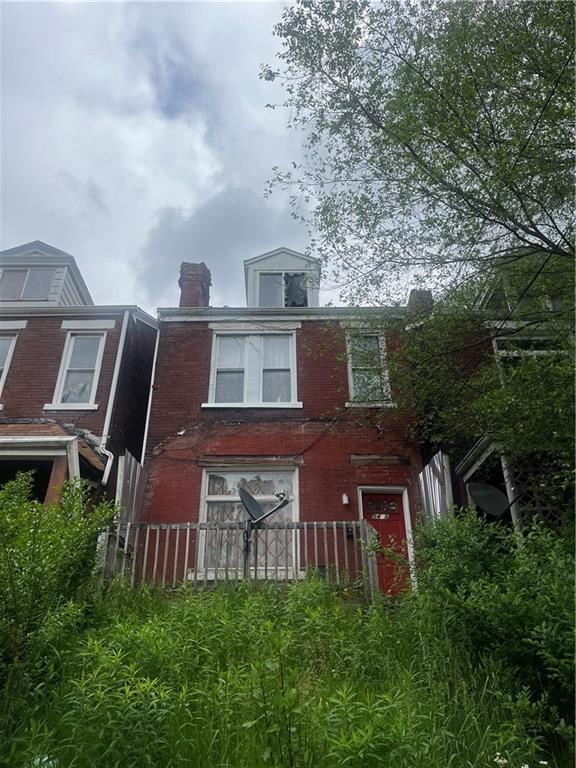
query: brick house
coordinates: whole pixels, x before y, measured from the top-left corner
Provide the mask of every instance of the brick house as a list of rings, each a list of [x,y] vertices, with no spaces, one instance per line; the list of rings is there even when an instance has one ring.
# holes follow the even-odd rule
[[[81,476],[92,483],[97,498],[105,488],[108,496],[119,500],[129,480],[137,469],[141,454],[157,325],[156,320],[135,306],[95,306],[74,259],[71,255],[38,241],[0,252],[0,485],[12,478],[18,470],[35,470],[35,493],[40,500],[57,500],[60,485],[67,478]]]
[[[148,477],[142,520],[147,523],[226,523],[245,519],[238,495],[240,487],[248,488],[265,509],[277,502],[277,494],[286,494],[291,502],[274,516],[278,520],[329,522],[368,520],[384,541],[389,536],[409,540],[412,522],[419,508],[418,483],[421,462],[418,444],[407,437],[407,422],[397,414],[394,404],[394,381],[389,381],[385,350],[395,344],[394,326],[406,316],[408,307],[365,309],[319,307],[320,266],[318,261],[284,247],[245,261],[246,308],[209,307],[210,272],[205,264],[182,263],[179,283],[181,290],[180,307],[159,310],[159,332],[146,434],[144,463]],[[215,534],[207,543],[205,569],[222,562],[221,546],[227,547],[226,562],[237,562],[240,539],[222,544]],[[287,556],[294,566],[299,554],[287,555],[284,544],[271,537],[265,556],[287,567]],[[321,567],[328,567],[328,550],[323,561]],[[413,299],[422,299],[421,292],[414,292]]]

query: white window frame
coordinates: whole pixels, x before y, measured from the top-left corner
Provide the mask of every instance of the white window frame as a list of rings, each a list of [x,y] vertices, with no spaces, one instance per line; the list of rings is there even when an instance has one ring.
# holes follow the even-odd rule
[[[100,373],[107,333],[105,331],[93,330],[69,330],[67,335],[59,371],[52,403],[46,403],[43,410],[97,410],[99,405],[95,402],[95,398],[100,377]],[[94,375],[89,402],[85,403],[65,403],[61,402],[66,374],[68,370],[73,348],[73,340],[77,337],[82,336],[100,336],[100,341],[94,371]]]
[[[507,379],[507,372],[503,363],[504,360],[512,358],[521,359],[556,356],[566,354],[563,350],[545,349],[530,349],[514,348],[504,349],[500,348],[498,344],[498,340],[512,340],[537,342],[540,340],[547,341],[546,336],[540,336],[536,335],[500,336],[494,336],[492,340],[493,351],[495,356],[498,373],[502,387],[506,385]],[[507,324],[507,326],[513,328],[518,327],[514,324]]]
[[[299,522],[299,467],[291,465],[236,465],[212,466],[203,468],[200,493],[199,523],[207,523],[208,502],[224,502],[239,501],[239,497],[223,496],[207,496],[209,474],[256,473],[291,473],[293,477],[293,494],[290,500],[292,505],[292,522]],[[198,580],[204,579],[215,580],[217,576],[216,570],[205,568],[206,539],[206,531],[200,530],[198,538],[199,556],[196,564],[198,569],[197,576]],[[292,567],[288,568],[288,579],[293,579],[299,576],[300,572],[299,563],[299,531],[295,529],[293,535],[293,544]],[[243,578],[242,569],[238,568],[238,575],[235,568],[230,568],[230,572],[234,572],[234,578]],[[194,579],[194,569],[188,569],[187,580]],[[258,567],[257,572],[257,577],[264,576],[264,567]],[[258,497],[262,500],[280,501],[277,497]],[[286,567],[277,568],[281,579],[285,574]],[[274,566],[268,566],[269,573],[274,571]],[[255,568],[251,568],[252,575]]]
[[[4,367],[0,376],[0,396],[1,398],[4,386],[10,366],[18,335],[17,332],[3,331],[0,326],[0,338],[11,338],[11,342],[8,351]],[[4,404],[0,402],[0,410],[3,410]]]
[[[256,286],[257,291],[256,296],[257,302],[256,306],[260,308],[279,309],[306,309],[311,306],[310,297],[310,289],[312,280],[315,274],[313,270],[304,269],[280,270],[271,268],[256,270],[257,279]],[[260,304],[260,280],[262,275],[270,275],[268,274],[281,275],[282,297],[284,300],[285,284],[285,274],[304,274],[306,278],[307,303],[306,307],[286,307],[284,303],[274,307],[265,306]]]
[[[202,403],[201,408],[279,408],[283,409],[302,408],[304,404],[297,400],[297,369],[296,346],[296,333],[292,330],[270,328],[265,330],[258,329],[250,330],[227,329],[213,332],[208,402]],[[259,381],[258,385],[259,401],[246,401],[249,377],[253,382],[256,374],[253,370],[248,374],[249,368],[245,355],[244,362],[244,397],[242,402],[229,402],[221,403],[215,401],[217,364],[218,339],[225,336],[243,336],[247,338],[262,338],[267,335],[280,336],[288,336],[290,340],[290,368],[291,402],[262,402],[262,395],[262,344],[260,340],[260,365],[258,371]]]
[[[32,302],[32,303],[41,301],[46,302],[50,300],[50,294],[54,280],[54,276],[56,271],[55,267],[48,266],[26,267],[11,266],[0,269],[0,281],[5,271],[6,272],[15,271],[26,271],[26,275],[24,280],[19,298],[4,299],[0,299],[0,302],[8,302],[17,301]],[[47,296],[42,299],[23,299],[22,297],[24,293],[31,273],[35,269],[41,269],[53,272],[52,281]]]
[[[352,407],[371,408],[394,407],[394,402],[392,401],[387,360],[387,356],[385,336],[384,332],[350,328],[346,332],[346,351],[349,394],[350,400],[345,403],[345,407]],[[375,337],[378,339],[380,356],[380,364],[382,377],[383,399],[378,401],[363,401],[355,399],[352,360],[352,338],[357,336]]]

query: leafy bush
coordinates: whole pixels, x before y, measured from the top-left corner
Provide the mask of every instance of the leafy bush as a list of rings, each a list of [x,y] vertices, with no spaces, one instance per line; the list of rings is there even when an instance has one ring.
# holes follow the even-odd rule
[[[44,647],[55,642],[56,637],[63,637],[79,623],[82,612],[81,597],[89,582],[96,555],[97,535],[114,512],[110,504],[103,504],[93,509],[87,510],[87,489],[79,482],[69,482],[63,489],[60,504],[45,506],[32,498],[32,473],[23,473],[0,489],[0,688],[17,679],[24,669],[29,674],[32,658],[41,654]]]
[[[417,535],[417,547],[420,591],[416,598],[433,614],[449,622],[451,637],[479,657],[489,657],[498,662],[507,673],[510,692],[521,692],[520,699],[531,706],[534,714],[534,727],[544,731],[558,731],[570,737],[573,721],[574,691],[574,572],[573,535],[571,531],[554,532],[535,523],[522,537],[498,524],[486,523],[471,511],[421,528]]]

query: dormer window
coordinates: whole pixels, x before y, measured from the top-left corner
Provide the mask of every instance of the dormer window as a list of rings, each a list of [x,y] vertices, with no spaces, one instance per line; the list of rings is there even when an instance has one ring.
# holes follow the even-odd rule
[[[308,294],[307,275],[303,272],[261,272],[259,276],[259,307],[308,307]]]
[[[54,269],[31,268],[29,269],[3,269],[0,274],[0,301],[43,301],[48,300],[54,276]]]

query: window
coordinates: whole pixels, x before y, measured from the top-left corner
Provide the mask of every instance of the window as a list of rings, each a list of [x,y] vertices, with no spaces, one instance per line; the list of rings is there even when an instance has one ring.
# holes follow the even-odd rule
[[[48,300],[54,274],[54,269],[35,268],[33,269],[3,269],[0,275],[0,301],[31,301]]]
[[[390,402],[390,390],[386,367],[384,338],[382,334],[351,333],[347,336],[349,380],[351,404],[379,405]]]
[[[307,273],[272,272],[264,273],[259,274],[259,307],[308,307]]]
[[[0,394],[1,394],[8,371],[12,355],[16,340],[16,334],[4,334],[0,336]]]
[[[282,407],[300,405],[296,402],[295,337],[293,333],[268,333],[266,334],[216,334],[214,338],[214,352],[209,403]]]
[[[513,376],[515,371],[521,367],[523,362],[530,359],[537,360],[544,362],[556,359],[560,356],[565,356],[566,352],[558,348],[558,341],[543,334],[530,334],[530,329],[526,332],[512,327],[512,332],[509,336],[503,335],[493,339],[493,346],[496,357],[501,383],[504,384]]]
[[[54,400],[53,407],[95,407],[94,403],[105,339],[105,334],[85,333],[69,333],[66,342]]]
[[[280,502],[277,494],[286,494],[290,500],[294,499],[294,471],[260,471],[246,468],[221,471],[207,470],[204,518],[207,523],[245,523],[246,513],[239,497],[239,488],[246,488],[255,498],[266,512]],[[207,531],[203,549],[204,558],[202,567],[212,570],[241,571],[243,564],[243,525],[236,528],[225,528]],[[251,567],[274,569],[292,569],[294,561],[294,531],[281,528],[258,532],[258,543],[253,542]],[[265,520],[268,525],[294,520],[294,501]]]

